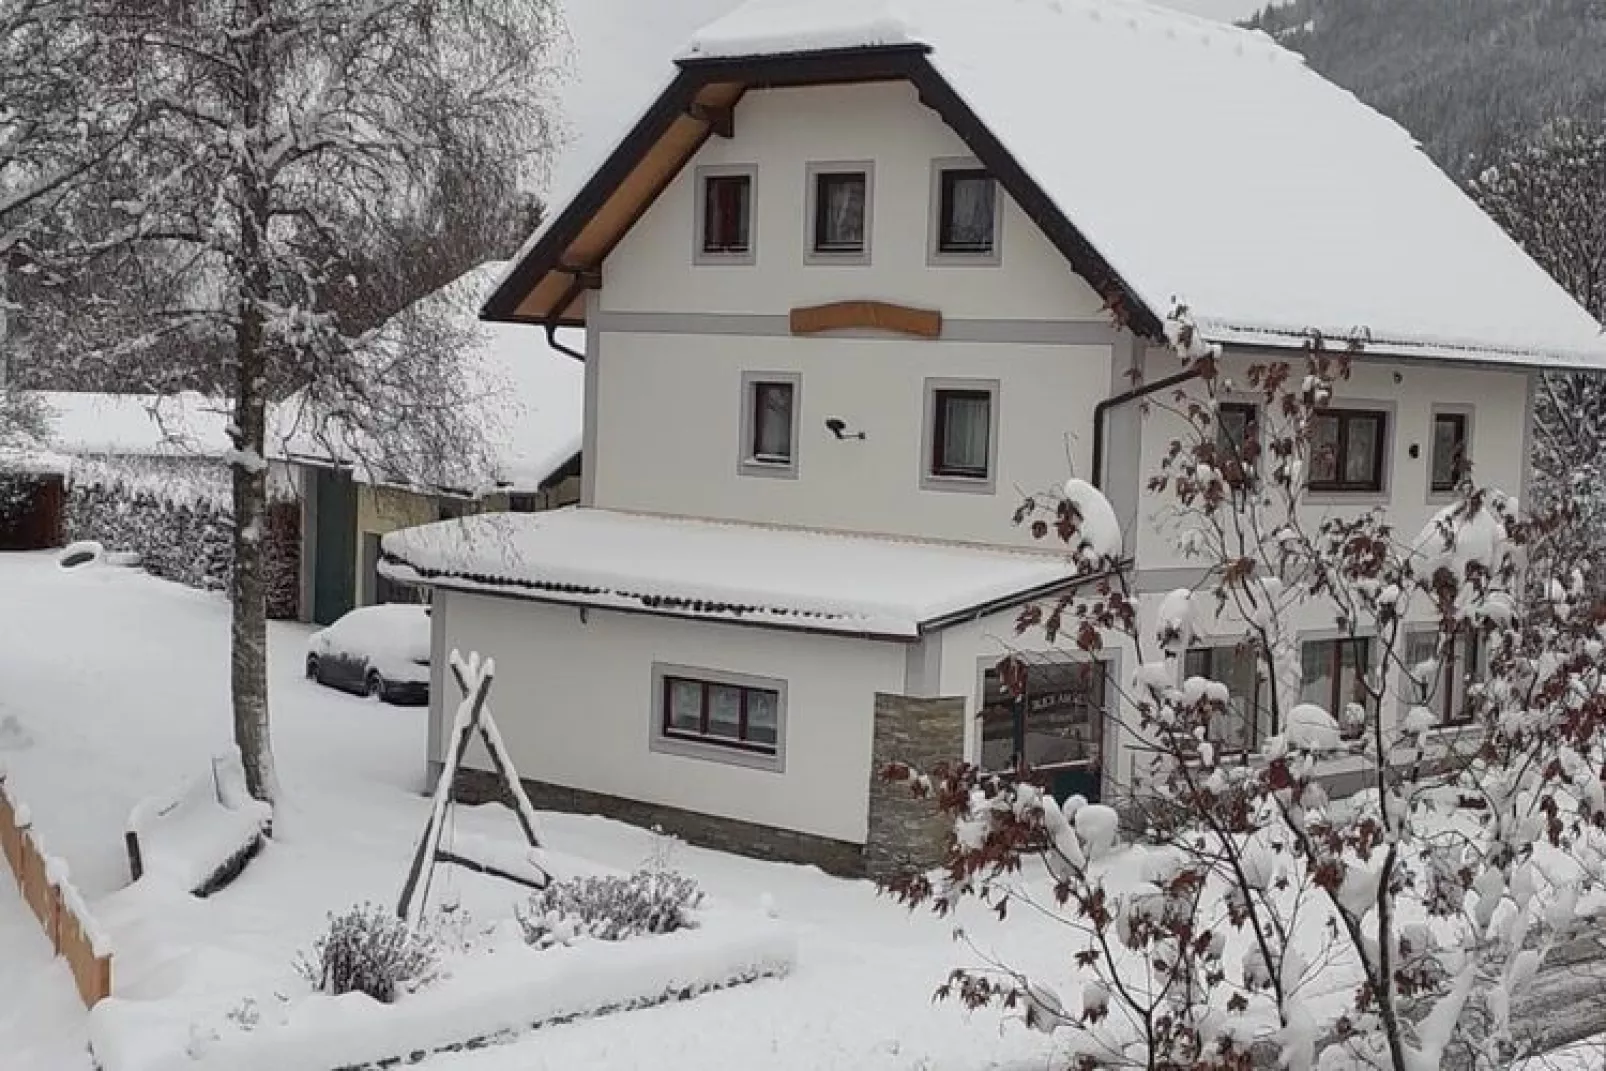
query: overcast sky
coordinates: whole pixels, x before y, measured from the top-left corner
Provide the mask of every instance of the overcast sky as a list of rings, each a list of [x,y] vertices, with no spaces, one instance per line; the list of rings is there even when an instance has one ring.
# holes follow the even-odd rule
[[[672,72],[670,60],[699,27],[738,6],[742,0],[562,0],[573,45],[568,76],[560,93],[566,145],[559,155],[550,186],[559,196],[581,182],[616,139],[650,101]],[[1234,20],[1245,18],[1266,4],[1267,0],[1156,0],[1164,5],[1212,18]]]

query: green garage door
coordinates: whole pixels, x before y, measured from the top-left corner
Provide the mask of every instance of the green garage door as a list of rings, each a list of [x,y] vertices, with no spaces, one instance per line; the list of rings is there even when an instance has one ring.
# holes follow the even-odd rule
[[[315,471],[315,537],[313,619],[317,624],[330,625],[355,606],[356,490],[350,474],[321,469]]]

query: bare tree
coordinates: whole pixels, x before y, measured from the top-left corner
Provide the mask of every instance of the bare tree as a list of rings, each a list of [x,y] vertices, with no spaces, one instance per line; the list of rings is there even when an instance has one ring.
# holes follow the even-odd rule
[[[1290,1068],[1506,1067],[1524,1043],[1510,1013],[1552,946],[1575,922],[1580,894],[1600,880],[1606,803],[1600,777],[1606,721],[1597,629],[1606,609],[1588,603],[1582,576],[1549,554],[1552,526],[1520,515],[1512,498],[1469,482],[1420,534],[1397,532],[1379,510],[1346,519],[1301,508],[1307,472],[1336,460],[1314,430],[1361,340],[1334,351],[1313,335],[1303,361],[1225,364],[1178,310],[1169,324],[1172,343],[1196,378],[1153,404],[1180,431],[1146,487],[1167,508],[1168,529],[1205,578],[1145,611],[1121,575],[1020,614],[1019,631],[1088,659],[1117,647],[1138,663],[1130,679],[1112,682],[1103,716],[1138,749],[1139,782],[1128,786],[1127,812],[1045,793],[1029,766],[1004,775],[965,764],[886,773],[933,797],[955,821],[943,872],[890,883],[901,899],[945,913],[967,897],[1061,921],[1074,997],[993,959],[956,971],[938,995],[1021,1010],[1028,1025],[1057,1034],[1077,1068],[1247,1068],[1268,1046]],[[1029,501],[1020,517],[1098,575],[1119,564],[1103,550],[1113,512],[1097,491],[1073,479],[1062,492]],[[1350,641],[1369,640],[1337,703],[1303,701],[1295,615],[1314,612]],[[1229,645],[1253,672],[1232,677],[1187,662],[1197,632]],[[1260,416],[1251,426],[1224,424],[1220,406],[1227,393],[1255,395]],[[1354,795],[1331,799],[1322,768],[1339,759],[1360,782]],[[1115,866],[1119,817],[1145,830],[1148,844]],[[1000,665],[1005,683],[1022,688],[1031,656],[1015,653]],[[1317,1000],[1316,989],[1344,986],[1348,1000]],[[1027,862],[1047,869],[1048,892],[1032,880]],[[1526,583],[1544,593],[1525,603]]]
[[[1606,318],[1606,122],[1571,120],[1550,123],[1525,143],[1509,149],[1470,185],[1480,205],[1597,319]],[[1606,539],[1606,497],[1602,493],[1606,439],[1606,381],[1597,375],[1549,372],[1542,374],[1536,400],[1535,489],[1543,503],[1550,507],[1569,506],[1580,513],[1581,557],[1597,556]]]
[[[24,325],[19,314],[42,283],[60,282],[51,265],[65,256],[82,253],[94,239],[64,222],[67,207],[84,184],[122,152],[143,116],[128,85],[129,51],[111,27],[109,0],[0,0],[0,435],[38,435],[39,412],[24,399],[11,397]]]
[[[155,311],[149,328],[119,342],[118,354],[183,350],[216,359],[231,415],[234,532],[232,676],[234,728],[253,795],[272,800],[275,790],[265,677],[264,532],[267,404],[275,383],[301,384],[347,425],[380,444],[409,414],[450,425],[458,385],[443,362],[432,366],[437,376],[400,379],[407,389],[371,390],[371,362],[362,356],[363,339],[342,328],[349,294],[361,288],[342,253],[421,215],[447,175],[461,177],[461,160],[475,160],[477,182],[461,184],[464,211],[493,210],[517,195],[547,141],[545,60],[557,29],[550,0],[168,0],[129,7],[121,23],[144,57],[141,101],[156,117],[136,137],[140,173],[149,178],[137,204],[142,261],[175,286],[176,301]]]

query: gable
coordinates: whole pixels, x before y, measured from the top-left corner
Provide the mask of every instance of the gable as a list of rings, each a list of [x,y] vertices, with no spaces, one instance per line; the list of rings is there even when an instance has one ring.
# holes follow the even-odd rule
[[[753,86],[901,78],[913,84],[1123,323],[1152,338],[1173,302],[1186,302],[1207,340],[1240,347],[1297,348],[1310,330],[1334,337],[1363,336],[1369,355],[1606,371],[1606,344],[1596,323],[1422,154],[1407,132],[1320,77],[1267,37],[1127,0],[1011,0],[978,19],[972,0],[751,0],[698,35],[669,87],[579,196],[538,235],[485,310],[487,317],[580,322],[582,294],[609,248],[715,128],[706,118]]]
[[[749,89],[903,81],[913,85],[921,102],[935,111],[1063,256],[1120,319],[1142,333],[1157,336],[1160,323],[994,138],[980,120],[932,70],[923,47],[902,46],[744,60],[682,60],[679,74],[582,190],[534,239],[484,307],[486,318],[540,323],[583,324],[586,290],[600,285],[601,264],[712,136],[740,121],[736,106]]]

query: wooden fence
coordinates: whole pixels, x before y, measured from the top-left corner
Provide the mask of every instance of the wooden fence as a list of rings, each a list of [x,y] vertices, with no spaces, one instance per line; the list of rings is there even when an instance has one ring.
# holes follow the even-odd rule
[[[26,810],[15,804],[7,792],[0,773],[0,849],[26,901],[57,951],[67,962],[82,1000],[88,1008],[111,994],[112,967],[110,951],[104,945],[79,894],[66,879],[64,868],[53,871],[31,827]]]

